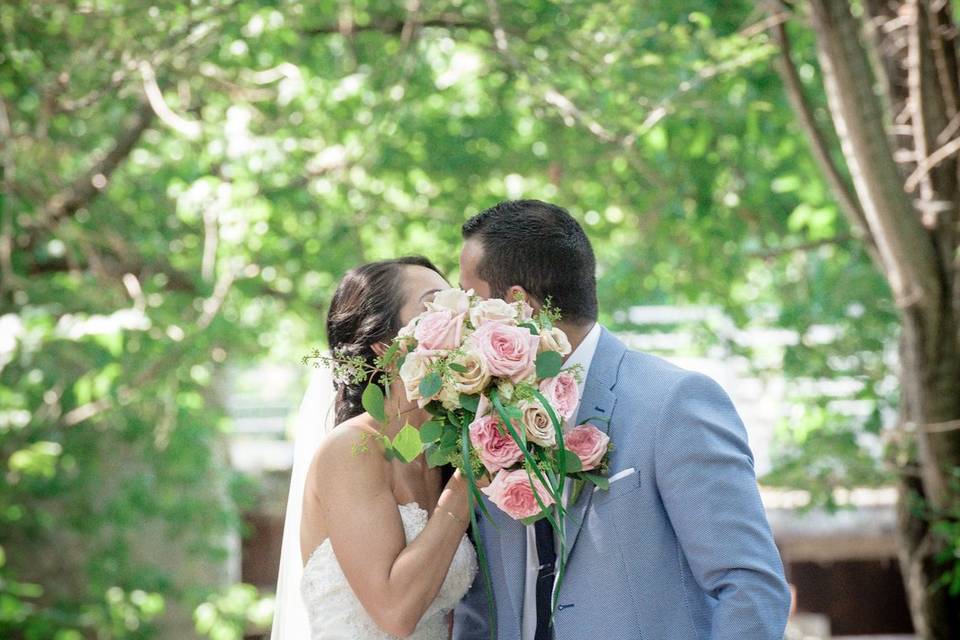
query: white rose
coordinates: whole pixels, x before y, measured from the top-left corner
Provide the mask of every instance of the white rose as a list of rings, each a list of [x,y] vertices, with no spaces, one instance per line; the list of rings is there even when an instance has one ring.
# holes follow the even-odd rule
[[[439,393],[438,398],[445,409],[452,411],[460,407],[459,396],[461,395],[455,382],[451,380],[444,381],[444,383]]]
[[[530,400],[523,400],[517,405],[523,413],[522,420],[529,440],[546,447],[556,447],[556,432],[548,413],[538,401]]]
[[[517,308],[501,299],[487,299],[479,302],[469,310],[469,318],[474,327],[478,327],[484,323],[490,321],[501,321],[512,323],[517,318]]]
[[[413,337],[416,326],[419,321],[424,314],[420,314],[415,317],[403,327],[399,331],[397,335],[398,338],[402,338]]]
[[[487,386],[491,379],[486,362],[477,352],[467,351],[455,359],[454,362],[466,368],[466,372],[451,371],[458,393],[473,395],[482,392]]]
[[[473,290],[466,291],[456,288],[446,289],[435,294],[433,300],[426,303],[426,308],[430,311],[449,310],[456,315],[464,313],[468,311]]]
[[[419,385],[428,372],[429,359],[422,357],[415,352],[407,353],[405,360],[399,370],[399,376],[404,385],[406,394],[408,401],[417,401],[421,407],[426,405],[430,401],[422,399],[419,389]]]
[[[541,331],[540,336],[540,351],[553,351],[558,352],[563,356],[567,355],[573,350],[566,335],[561,329],[554,327],[550,329]]]

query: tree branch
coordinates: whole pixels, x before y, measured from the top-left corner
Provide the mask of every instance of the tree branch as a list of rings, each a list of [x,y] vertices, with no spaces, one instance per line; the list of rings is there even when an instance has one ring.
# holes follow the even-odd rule
[[[460,28],[492,32],[491,24],[466,19],[454,14],[442,14],[438,16],[412,21],[394,18],[383,18],[371,21],[364,25],[350,24],[350,32],[376,32],[394,35],[402,35],[406,29],[417,29],[433,27],[452,29]],[[308,35],[343,34],[343,27],[339,24],[333,25],[323,25],[302,30],[301,34]]]
[[[15,158],[13,144],[13,132],[5,101],[0,95],[0,140],[2,140],[2,161],[0,165],[2,172],[2,179],[0,185],[2,200],[0,204],[0,216],[2,216],[2,227],[0,227],[0,298],[4,293],[8,286],[12,286],[12,282],[15,276],[12,266],[13,222],[13,212],[11,200],[14,192],[15,168]]]
[[[810,0],[811,13],[817,38],[817,47],[829,105],[870,233],[876,245],[883,269],[900,308],[936,309],[940,304],[941,286],[934,246],[915,214],[903,188],[899,172],[890,149],[884,126],[883,113],[873,89],[872,75],[865,51],[860,41],[858,25],[847,3],[830,0]]]
[[[144,99],[137,108],[133,123],[117,137],[111,150],[99,161],[94,164],[66,188],[48,199],[41,207],[36,217],[26,223],[35,233],[40,229],[54,226],[63,220],[72,216],[80,209],[89,205],[106,185],[110,177],[122,162],[132,151],[152,122],[155,114],[149,102]],[[37,236],[31,235],[31,244]]]
[[[771,32],[780,49],[780,56],[777,70],[784,84],[788,98],[799,121],[806,134],[811,150],[852,229],[854,234],[866,244],[867,250],[878,266],[882,268],[882,263],[876,249],[860,204],[831,156],[828,143],[817,123],[811,106],[805,94],[800,76],[791,55],[791,42],[783,21],[772,23]],[[779,3],[773,3],[775,9]]]
[[[805,252],[817,249],[824,246],[837,245],[845,244],[856,238],[856,236],[844,234],[838,236],[801,243],[790,246],[780,247],[762,250],[748,253],[747,256],[760,258],[768,261],[787,254],[798,252]]]

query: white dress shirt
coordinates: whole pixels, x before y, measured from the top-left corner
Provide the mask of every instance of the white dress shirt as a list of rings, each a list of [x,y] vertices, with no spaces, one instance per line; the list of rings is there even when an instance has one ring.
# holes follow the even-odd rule
[[[536,594],[536,586],[539,569],[539,560],[537,551],[535,530],[533,525],[528,525],[526,529],[526,561],[521,640],[534,640],[536,631],[537,619]],[[578,386],[579,400],[582,400],[585,384],[591,363],[595,353],[601,333],[601,327],[598,322],[594,325],[574,351],[569,355],[564,364],[564,368],[569,368],[579,364],[582,368],[582,376]],[[565,483],[562,500],[565,507],[569,497],[570,483]],[[576,420],[576,414],[579,409],[579,404],[572,419]]]

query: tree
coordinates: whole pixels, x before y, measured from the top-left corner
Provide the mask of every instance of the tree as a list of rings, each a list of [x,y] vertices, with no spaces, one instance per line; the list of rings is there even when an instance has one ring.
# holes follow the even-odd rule
[[[873,451],[897,397],[886,348],[897,336],[899,313],[846,211],[858,199],[836,197],[847,178],[842,166],[824,173],[822,155],[836,159],[834,134],[825,124],[825,94],[815,64],[813,30],[791,28],[794,66],[824,143],[811,153],[772,64],[781,52],[768,32],[791,15],[778,9],[771,20],[747,0],[636,3],[461,0],[434,3],[290,0],[43,3],[0,3],[0,130],[4,166],[0,234],[0,457],[7,483],[0,485],[0,547],[7,552],[0,592],[0,634],[96,633],[109,637],[147,636],[169,624],[169,609],[195,606],[204,632],[238,612],[220,601],[249,602],[248,590],[209,595],[214,586],[169,572],[164,555],[186,548],[198,559],[222,558],[223,534],[236,530],[249,483],[224,469],[218,454],[225,422],[216,387],[224,368],[269,358],[293,363],[322,338],[322,315],[340,274],[361,260],[424,252],[455,278],[460,224],[467,215],[506,197],[537,197],[563,204],[584,224],[598,252],[602,320],[613,328],[632,329],[627,312],[635,304],[721,305],[737,326],[789,328],[802,338],[786,346],[783,364],[797,396],[781,428],[781,459],[766,483],[804,487],[828,505],[836,488],[886,482],[890,476]],[[704,345],[721,344],[764,367],[765,356],[740,345],[725,326],[700,326]],[[829,392],[803,393],[806,381],[839,378],[855,381],[857,411]],[[61,547],[59,533],[78,545],[77,557],[45,575],[28,559]],[[156,559],[137,555],[137,522],[157,531]]]
[[[945,638],[960,635],[960,583],[955,569],[943,560],[954,555],[960,510],[960,239],[957,127],[960,123],[960,81],[953,5],[946,2],[868,0],[858,3],[812,0],[805,4],[813,32],[830,115],[853,186],[842,176],[810,107],[791,57],[787,32],[782,24],[773,27],[781,47],[781,69],[786,87],[816,155],[852,229],[890,285],[900,320],[900,422],[909,446],[909,461],[900,468],[899,542],[901,567],[906,580],[915,626],[923,638]],[[774,16],[791,10],[774,1]]]

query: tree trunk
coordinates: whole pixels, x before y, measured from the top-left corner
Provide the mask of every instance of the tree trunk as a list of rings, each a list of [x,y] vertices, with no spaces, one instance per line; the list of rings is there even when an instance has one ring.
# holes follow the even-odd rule
[[[900,345],[901,425],[911,439],[911,463],[901,477],[898,513],[898,549],[911,611],[918,636],[927,640],[960,639],[960,596],[951,596],[941,579],[960,569],[956,558],[937,558],[952,543],[935,530],[936,522],[960,520],[960,304],[960,253],[957,246],[958,171],[955,154],[946,152],[934,163],[937,152],[957,131],[960,89],[953,21],[949,3],[932,6],[924,0],[883,1],[866,0],[861,8],[868,23],[886,33],[902,30],[894,45],[874,47],[888,95],[878,95],[869,56],[861,36],[861,23],[851,11],[851,3],[838,0],[809,0],[809,6],[830,113],[850,172],[859,207],[843,207],[855,229],[863,227],[876,252],[871,253],[890,285],[902,322]],[[895,151],[913,158],[912,166],[897,166]],[[898,135],[888,135],[894,129],[889,114],[896,118]]]
[[[899,560],[918,637],[932,640],[960,638],[960,596],[951,596],[947,587],[933,588],[946,573],[957,569],[948,562],[938,562],[936,557],[945,547],[945,541],[931,530],[931,521],[940,519],[931,509],[957,512],[956,486],[950,487],[951,471],[960,468],[960,441],[956,420],[960,413],[960,355],[957,348],[955,323],[949,321],[953,315],[948,311],[944,314],[938,348],[930,349],[920,325],[907,314],[904,320],[900,347],[901,415],[903,424],[915,430],[918,461],[930,460],[923,473],[909,473],[901,476],[897,518]],[[926,479],[935,474],[938,485],[948,487],[947,495],[939,498],[947,504],[938,507],[932,502]],[[927,356],[932,350],[936,355],[932,360]]]

